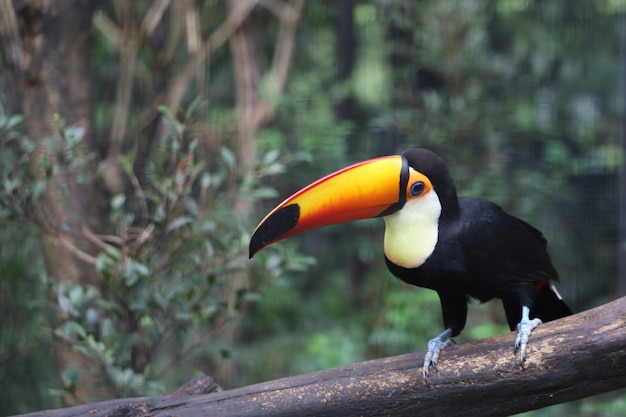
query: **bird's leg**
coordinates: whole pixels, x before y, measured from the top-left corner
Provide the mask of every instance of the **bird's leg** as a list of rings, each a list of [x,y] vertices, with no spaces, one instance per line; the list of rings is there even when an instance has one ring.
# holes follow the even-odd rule
[[[436,369],[436,365],[439,357],[440,351],[446,347],[454,343],[454,342],[451,338],[452,333],[452,329],[447,329],[442,333],[428,342],[428,348],[424,358],[423,369],[423,378],[427,381],[429,372],[429,368],[432,364],[433,369]]]
[[[522,306],[522,317],[520,322],[518,323],[517,328],[518,334],[515,342],[514,353],[519,349],[520,355],[520,361],[523,365],[523,363],[526,357],[526,348],[529,337],[532,331],[542,322],[539,318],[531,319],[529,317],[530,309],[526,306]]]

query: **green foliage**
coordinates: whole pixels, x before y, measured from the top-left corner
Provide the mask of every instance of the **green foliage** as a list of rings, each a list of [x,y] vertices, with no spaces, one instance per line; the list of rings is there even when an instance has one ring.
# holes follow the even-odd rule
[[[45,188],[45,181],[35,181],[29,170],[30,161],[34,147],[32,142],[22,134],[22,118],[18,116],[0,116],[0,223],[0,341],[0,410],[7,415],[23,413],[49,407],[53,400],[48,388],[55,385],[55,365],[50,329],[53,325],[49,312],[48,284],[46,279],[36,227],[24,219],[32,214],[30,202],[41,194]],[[29,387],[28,400],[24,398],[23,387]]]
[[[53,400],[48,388],[55,385],[55,365],[50,331],[45,330],[50,328],[53,324],[48,313],[50,305],[43,266],[39,260],[40,247],[35,237],[37,233],[33,225],[15,218],[10,220],[0,218],[0,314],[1,320],[0,333],[0,409],[6,415],[20,414],[50,407]],[[27,399],[24,393],[24,387],[28,387]]]
[[[9,117],[0,115],[0,145],[3,149],[0,167],[0,178],[2,182],[0,189],[0,219],[6,219],[26,214],[27,210],[26,205],[32,196],[36,198],[42,193],[45,187],[45,182],[34,181],[29,169],[30,158],[34,147],[33,143],[21,133],[22,118],[18,116]]]
[[[65,318],[54,334],[70,342],[76,350],[93,360],[102,371],[104,378],[118,396],[163,394],[168,380],[178,377],[172,368],[184,375],[188,359],[200,355],[223,355],[211,341],[245,310],[274,276],[299,265],[299,258],[284,259],[275,251],[258,261],[253,278],[247,276],[248,264],[245,260],[250,225],[237,219],[231,208],[237,192],[246,192],[249,198],[259,198],[272,193],[266,188],[237,189],[235,154],[226,148],[221,149],[218,157],[211,161],[200,160],[197,140],[187,133],[187,126],[193,122],[189,113],[182,122],[169,113],[166,117],[171,128],[166,140],[156,148],[145,170],[147,179],[141,185],[133,171],[133,152],[128,153],[120,162],[134,188],[134,194],[112,196],[108,216],[116,231],[116,236],[101,236],[103,251],[96,257],[95,266],[102,281],[97,286],[67,285],[62,282],[56,286],[59,304]],[[275,153],[266,156],[258,172],[280,172]],[[65,390],[71,390],[77,376],[69,369],[64,371]]]
[[[395,355],[422,349],[435,334],[428,334],[433,329],[440,325],[441,319],[439,311],[440,307],[438,296],[435,292],[426,290],[416,290],[412,288],[407,288],[402,285],[386,294],[381,310],[381,320],[371,334],[369,342],[387,355]]]
[[[364,360],[364,346],[355,335],[347,333],[340,329],[334,329],[334,332],[317,332],[309,335],[305,349],[299,362],[299,369],[300,373],[312,372],[317,370],[330,368],[351,363],[357,360]]]
[[[56,120],[60,131],[44,144],[59,160],[46,162],[44,179],[35,179],[29,168],[35,145],[21,133],[21,117],[0,117],[0,236],[13,277],[3,282],[3,321],[0,357],[5,364],[22,351],[21,371],[8,367],[3,375],[29,387],[37,365],[53,368],[48,353],[51,334],[37,329],[54,327],[54,333],[98,365],[94,368],[117,396],[162,393],[196,372],[208,372],[228,388],[370,358],[420,350],[442,330],[439,304],[435,292],[410,288],[391,277],[383,264],[381,221],[374,220],[326,228],[277,244],[248,261],[245,248],[253,225],[233,212],[234,200],[243,196],[254,200],[257,221],[279,199],[321,176],[357,160],[419,146],[430,147],[446,158],[461,194],[487,197],[542,229],[550,241],[551,254],[562,277],[561,291],[577,311],[614,295],[617,201],[614,188],[624,159],[620,136],[624,103],[618,80],[621,69],[618,58],[624,2],[620,0],[577,1],[497,0],[356,1],[353,18],[357,51],[351,78],[337,79],[338,2],[308,2],[302,19],[287,92],[280,97],[264,97],[278,102],[275,118],[261,130],[256,140],[259,164],[253,178],[239,178],[236,154],[228,147],[237,125],[234,103],[234,71],[227,48],[216,50],[198,78],[198,86],[206,83],[210,96],[202,101],[189,91],[187,111],[173,112],[163,107],[169,133],[162,143],[146,145],[150,129],[138,121],[155,96],[149,90],[162,88],[177,72],[161,65],[158,47],[162,33],[156,31],[148,47],[140,48],[133,94],[141,104],[131,106],[128,133],[138,145],[125,150],[120,163],[131,191],[107,197],[100,253],[93,262],[102,281],[93,286],[46,282],[39,266],[27,263],[40,255],[14,256],[7,248],[26,231],[30,248],[37,234],[17,219],[35,217],[30,204],[42,194],[51,175],[80,175],[93,156],[77,158],[83,132]],[[96,138],[107,137],[115,104],[109,97],[120,70],[116,60],[120,47],[96,33],[93,54]],[[472,306],[464,339],[482,338],[508,330],[502,320],[493,320],[500,306]],[[610,396],[541,411],[547,415],[621,415],[624,402]],[[255,13],[259,62],[272,60],[268,46],[276,36],[260,5]],[[199,2],[206,32],[220,24],[226,11],[214,2]],[[63,387],[53,393],[71,392],[82,377],[77,367],[58,370]],[[50,306],[45,303],[49,284],[62,322],[49,324]],[[348,98],[354,103],[350,117],[337,120],[338,106]],[[217,138],[210,148],[200,136],[204,122]],[[172,62],[183,62],[186,56],[181,48],[173,53]],[[149,1],[132,4],[140,17]],[[12,296],[29,303],[4,303]],[[40,388],[42,403],[50,395]],[[17,323],[5,327],[5,317]]]
[[[190,371],[190,358],[206,356],[224,357],[224,349],[212,344],[217,335],[227,329],[269,283],[285,271],[303,269],[303,259],[292,254],[287,258],[279,251],[268,251],[256,261],[253,275],[248,269],[247,254],[250,226],[232,211],[234,199],[243,192],[247,198],[260,199],[276,194],[258,181],[262,177],[282,172],[278,152],[268,150],[259,166],[257,180],[241,186],[236,170],[237,159],[229,149],[223,147],[215,159],[202,159],[197,139],[190,133],[194,121],[191,109],[179,120],[172,114],[166,114],[171,133],[154,151],[145,168],[145,180],[135,177],[135,152],[131,151],[121,158],[120,165],[133,187],[132,193],[113,195],[110,200],[108,217],[115,234],[93,235],[102,251],[96,256],[94,265],[101,280],[97,285],[71,284],[61,281],[52,283],[61,317],[53,333],[95,364],[93,371],[116,396],[163,394],[167,387]],[[47,165],[47,176],[39,180],[30,175],[29,165],[35,150],[30,141],[18,132],[19,118],[3,119],[2,145],[7,147],[1,164],[3,185],[0,197],[3,219],[14,219],[27,214],[37,220],[29,205],[46,188],[46,179],[56,175],[81,174],[86,161],[73,152],[83,138],[81,131],[67,127],[43,143],[53,157]],[[72,394],[81,381],[81,370],[73,364],[60,371],[61,388],[49,390],[52,395]],[[14,344],[4,344],[2,354],[3,362],[27,341],[3,333],[7,340],[14,340]],[[42,298],[32,299],[40,304],[30,312],[45,311],[45,286],[38,284]],[[17,291],[17,281],[5,280],[6,294]],[[7,303],[7,309],[13,316],[23,314]],[[50,337],[50,333],[34,336],[25,331],[24,336],[35,338]],[[6,274],[13,269],[6,264]],[[50,315],[39,313],[41,319]]]

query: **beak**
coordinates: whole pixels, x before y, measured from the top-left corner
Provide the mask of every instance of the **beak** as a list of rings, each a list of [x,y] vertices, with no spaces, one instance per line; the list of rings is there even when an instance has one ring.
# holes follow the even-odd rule
[[[402,156],[387,156],[368,160],[358,163],[328,175],[297,192],[272,210],[259,224],[252,235],[249,248],[250,259],[263,248],[288,237],[309,230],[329,225],[388,215],[402,208],[406,199],[406,188],[409,176],[408,161]]]

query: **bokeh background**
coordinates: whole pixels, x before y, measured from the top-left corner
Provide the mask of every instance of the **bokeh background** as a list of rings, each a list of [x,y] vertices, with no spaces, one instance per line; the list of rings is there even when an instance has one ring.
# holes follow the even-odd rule
[[[279,0],[89,1],[45,2],[0,0],[2,43],[0,97],[0,415],[13,414],[114,397],[166,394],[196,375],[209,374],[225,389],[375,358],[426,349],[426,342],[442,330],[437,294],[400,283],[386,270],[382,253],[382,220],[376,219],[325,228],[277,244],[247,260],[247,241],[257,222],[279,201],[313,180],[353,162],[414,147],[428,147],[445,157],[461,195],[489,198],[543,231],[561,280],[558,289],[576,312],[626,295],[626,171],[623,164],[626,85],[626,2],[622,0],[339,0]],[[527,413],[533,416],[625,416],[623,391]],[[457,343],[507,332],[500,303],[471,304],[468,325]]]

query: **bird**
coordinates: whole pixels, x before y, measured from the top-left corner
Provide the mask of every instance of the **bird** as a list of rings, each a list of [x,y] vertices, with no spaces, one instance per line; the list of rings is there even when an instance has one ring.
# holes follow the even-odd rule
[[[406,283],[436,291],[440,299],[444,331],[428,342],[423,364],[423,379],[428,381],[430,368],[436,370],[441,350],[450,345],[465,327],[469,300],[474,299],[483,302],[496,298],[501,300],[509,328],[517,333],[513,351],[523,365],[531,332],[541,323],[561,318],[573,314],[553,284],[559,281],[559,276],[547,251],[547,240],[540,231],[526,222],[508,213],[495,203],[478,197],[459,197],[453,180],[445,161],[433,151],[425,148],[411,148],[399,155],[382,156],[356,163],[317,180],[286,199],[264,217],[250,236],[249,258],[265,247],[291,236],[320,227],[357,220],[381,217],[385,225],[383,247],[386,265],[392,274]]]

